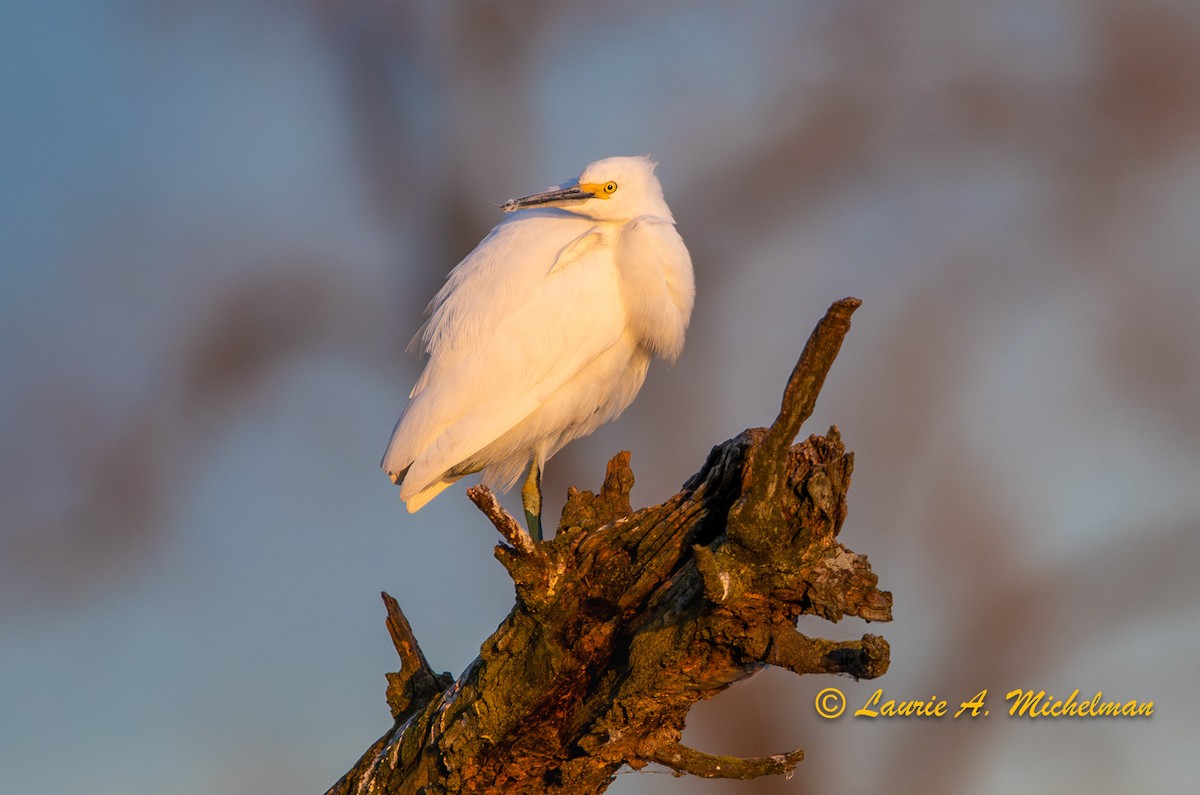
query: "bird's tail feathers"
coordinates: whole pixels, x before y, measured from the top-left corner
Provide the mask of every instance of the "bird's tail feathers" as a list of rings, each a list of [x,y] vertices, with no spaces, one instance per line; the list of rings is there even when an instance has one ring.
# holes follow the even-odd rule
[[[440,479],[431,484],[421,491],[414,495],[405,499],[401,490],[401,497],[405,502],[406,507],[409,513],[416,513],[445,489],[457,482],[463,476],[448,476]]]

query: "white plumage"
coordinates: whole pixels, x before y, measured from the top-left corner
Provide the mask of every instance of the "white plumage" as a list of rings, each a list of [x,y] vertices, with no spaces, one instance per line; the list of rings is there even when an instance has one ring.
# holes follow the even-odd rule
[[[428,320],[418,336],[429,359],[394,430],[382,463],[412,513],[463,476],[482,469],[485,483],[509,489],[532,459],[530,481],[538,481],[545,462],[571,440],[588,434],[623,411],[637,395],[654,355],[673,363],[682,350],[695,292],[691,262],[648,157],[613,157],[593,163],[572,183],[502,205],[509,214],[451,273],[431,303]],[[541,512],[539,487],[534,512],[525,493],[531,524]]]

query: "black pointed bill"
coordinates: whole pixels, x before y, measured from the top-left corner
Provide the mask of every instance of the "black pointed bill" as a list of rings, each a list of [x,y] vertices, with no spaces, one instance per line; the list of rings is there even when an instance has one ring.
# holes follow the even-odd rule
[[[576,185],[535,194],[516,199],[511,199],[502,204],[500,208],[504,213],[532,207],[552,207],[593,198],[596,194],[583,189]]]

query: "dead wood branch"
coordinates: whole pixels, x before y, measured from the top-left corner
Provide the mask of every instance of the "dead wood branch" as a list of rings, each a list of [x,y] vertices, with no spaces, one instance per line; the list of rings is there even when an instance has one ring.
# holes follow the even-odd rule
[[[654,761],[686,775],[743,778],[791,771],[802,757],[801,750],[755,760],[709,755],[684,747],[679,741],[689,707],[772,663],[797,673],[838,673],[867,679],[884,674],[890,661],[887,642],[875,635],[839,642],[806,637],[795,629],[798,616],[811,613],[835,621],[852,614],[873,621],[891,620],[891,594],[880,590],[866,558],[839,544],[853,462],[836,428],[791,447],[800,426],[809,415],[859,302],[848,298],[833,304],[812,334],[787,385],[780,414],[769,429],[751,429],[714,448],[701,470],[665,503],[633,512],[628,498],[633,481],[628,452],[613,458],[599,494],[570,490],[555,539],[535,546],[485,489],[471,489],[471,497],[507,540],[494,551],[515,582],[517,599],[512,611],[457,682],[433,675],[399,609],[389,602],[389,626],[405,667],[388,688],[395,724],[328,793],[600,793],[624,764],[637,768]]]

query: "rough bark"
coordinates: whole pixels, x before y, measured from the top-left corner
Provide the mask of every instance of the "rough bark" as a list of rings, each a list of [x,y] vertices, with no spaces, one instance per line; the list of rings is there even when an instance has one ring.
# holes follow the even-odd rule
[[[666,503],[632,512],[628,497],[633,481],[628,452],[613,457],[599,494],[571,490],[554,539],[537,545],[482,486],[470,490],[471,497],[505,538],[494,553],[514,579],[517,603],[458,680],[432,672],[396,602],[386,595],[389,629],[402,660],[402,671],[389,675],[388,702],[396,722],[327,793],[600,793],[620,768],[656,762],[680,773],[708,777],[747,778],[790,771],[803,756],[800,750],[756,760],[710,755],[685,747],[679,741],[689,707],[770,664],[799,673],[838,673],[870,679],[887,671],[889,645],[876,635],[838,642],[808,637],[795,630],[798,615],[816,614],[834,622],[849,614],[873,621],[890,621],[891,594],[880,590],[866,558],[839,544],[853,462],[836,428],[793,446],[860,302],[850,298],[834,303],[811,335],[786,387],[780,414],[770,428],[749,430],[714,448],[701,469]]]

